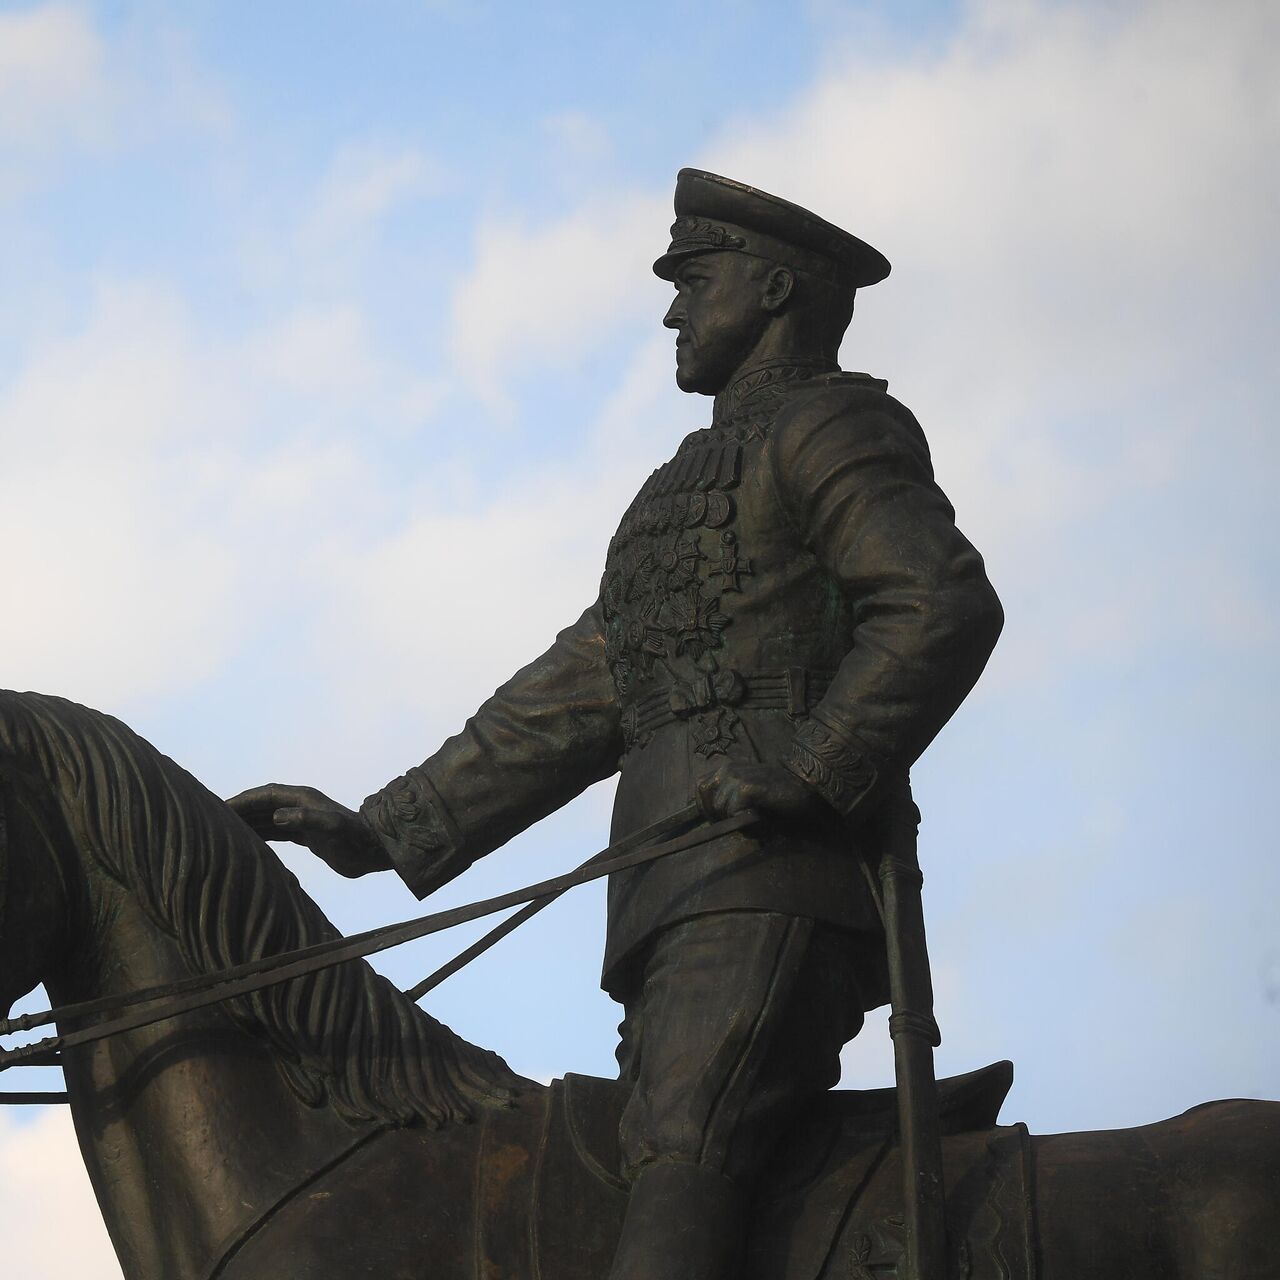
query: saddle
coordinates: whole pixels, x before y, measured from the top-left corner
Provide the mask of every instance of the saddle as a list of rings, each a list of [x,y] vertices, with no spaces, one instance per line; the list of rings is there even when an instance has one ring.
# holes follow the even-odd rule
[[[779,1147],[775,1171],[757,1193],[743,1280],[868,1280],[894,1266],[905,1250],[896,1130],[896,1092],[887,1090],[837,1091],[824,1096]],[[628,1190],[619,1173],[618,1123],[631,1087],[627,1083],[570,1075],[552,1085],[538,1134],[526,1133],[516,1140],[524,1150],[535,1149],[532,1162],[520,1161],[521,1175],[491,1146],[479,1189],[478,1244],[482,1275],[529,1274],[540,1280],[588,1280],[619,1238]],[[943,1128],[948,1230],[954,1277],[1034,1280],[1029,1193],[1029,1148],[1024,1127],[996,1128],[997,1116],[1013,1080],[1012,1063],[1003,1062],[939,1083],[940,1120]],[[524,1258],[503,1260],[512,1247],[511,1220],[527,1220],[528,1235],[518,1246]]]

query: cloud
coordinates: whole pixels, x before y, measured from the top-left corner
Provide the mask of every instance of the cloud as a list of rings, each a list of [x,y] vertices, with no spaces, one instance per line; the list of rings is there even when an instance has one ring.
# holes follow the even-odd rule
[[[105,50],[98,34],[82,8],[68,4],[54,3],[0,14],[0,147],[40,148],[68,136],[81,141],[101,140],[104,110],[113,99],[105,69]]]
[[[367,308],[339,295],[340,300],[295,307],[246,339],[235,356],[243,361],[242,372],[262,379],[261,393],[286,392],[332,423],[339,421],[349,429],[352,422],[361,419],[377,421],[384,430],[418,426],[433,413],[443,394],[442,381],[401,368],[381,353]]]
[[[204,330],[179,292],[151,281],[100,280],[82,322],[39,343],[0,393],[0,544],[9,548],[6,580],[15,606],[0,642],[4,685],[55,691],[113,709],[142,697],[189,688],[225,665],[260,628],[254,618],[260,608],[279,610],[280,581],[255,562],[255,549],[271,545],[286,582],[323,580],[320,563],[335,541],[334,511],[369,517],[380,494],[356,441],[361,431],[391,439],[433,412],[437,385],[378,353],[363,309],[353,304],[303,306],[243,337],[227,339]]]
[[[452,308],[452,355],[458,374],[473,391],[497,409],[511,408],[510,380],[531,368],[560,369],[580,367],[583,356],[618,338],[629,326],[660,310],[661,291],[649,273],[655,241],[668,221],[668,201],[653,195],[628,193],[595,199],[563,218],[530,228],[517,216],[490,216],[477,230],[474,266],[456,287]]]
[[[613,143],[608,131],[598,119],[583,111],[564,111],[547,116],[542,122],[542,126],[552,146],[554,156],[560,163],[573,167],[596,168],[613,154]]]
[[[50,1280],[119,1280],[121,1273],[82,1162],[69,1111],[64,1108],[43,1109],[27,1122],[17,1121],[13,1109],[0,1108],[0,1237],[4,1242],[6,1270],[11,1274]]]
[[[994,2],[972,4],[962,28],[943,53],[872,65],[851,48],[817,85],[763,128],[730,127],[710,158],[763,185],[777,185],[884,244],[913,282],[920,276],[985,283],[1018,309],[1011,330],[1030,319],[1053,322],[1061,313],[1060,298],[1047,308],[1038,284],[1055,280],[1071,288],[1067,301],[1091,299],[1094,285],[1106,283],[1112,311],[1091,308],[1104,325],[1126,322],[1123,295],[1140,282],[1162,299],[1167,288],[1197,289],[1210,282],[1252,277],[1268,236],[1278,190],[1274,175],[1258,161],[1277,131],[1277,87],[1265,68],[1280,41],[1280,20],[1273,6],[1247,2],[1228,5],[1210,22],[1187,0],[1127,7]],[[1075,332],[1073,341],[1106,355],[1109,334]]]
[[[204,433],[222,417],[218,384],[204,368],[181,304],[161,288],[104,283],[83,329],[42,347],[0,396],[0,439],[6,462],[0,477],[0,544],[11,549],[5,562],[12,609],[0,644],[6,684],[51,689],[115,704],[145,689],[167,688],[207,673],[224,654],[234,622],[220,606],[240,567],[205,519],[217,508],[218,459],[203,448]]]
[[[120,25],[109,32],[93,20],[91,7],[57,1],[0,14],[0,197],[27,196],[60,171],[65,161],[88,150],[97,154],[146,148],[162,139],[180,139],[188,150],[194,137],[226,138],[234,120],[221,91],[191,55],[187,42],[175,25],[165,20]]]
[[[346,143],[337,149],[317,187],[313,205],[301,232],[302,243],[310,250],[319,254],[342,248],[353,236],[361,240],[376,232],[383,219],[399,205],[409,199],[429,194],[438,184],[441,176],[423,153],[415,148],[368,143]]]

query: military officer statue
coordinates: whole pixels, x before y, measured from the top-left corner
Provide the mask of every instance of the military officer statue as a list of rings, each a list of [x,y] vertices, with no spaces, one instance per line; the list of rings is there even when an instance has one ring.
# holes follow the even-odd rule
[[[232,802],[262,835],[305,843],[345,876],[391,867],[422,897],[593,783],[619,771],[612,837],[618,840],[699,797],[718,816],[756,807],[765,825],[617,875],[610,883],[603,986],[625,1009],[617,1060],[633,1087],[620,1134],[631,1198],[611,1280],[726,1280],[735,1275],[750,1191],[785,1126],[839,1075],[839,1051],[887,995],[883,930],[862,866],[892,823],[916,822],[907,771],[977,681],[1003,620],[977,550],[958,532],[916,419],[872,376],[839,371],[835,358],[859,289],[884,279],[890,264],[872,247],[793,204],[714,174],[684,169],[677,182],[671,244],[653,268],[676,287],[664,324],[676,331],[677,385],[714,398],[711,426],[691,434],[642,487],[610,542],[599,597],[541,656],[510,678],[438,752],[351,811],[308,788],[261,787]]]

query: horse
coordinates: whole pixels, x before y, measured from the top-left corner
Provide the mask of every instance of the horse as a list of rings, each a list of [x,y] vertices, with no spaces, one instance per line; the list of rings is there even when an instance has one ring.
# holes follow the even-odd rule
[[[81,1151],[124,1275],[130,1280],[581,1280],[606,1275],[627,1195],[616,1168],[616,1123],[626,1086],[578,1077],[541,1087],[433,1019],[361,960],[64,1052],[61,1061]],[[275,854],[210,791],[117,720],[56,697],[0,692],[0,1015],[41,982],[56,1005],[127,994],[334,938],[338,934]],[[1280,1266],[1280,1104],[1240,1100],[1207,1104],[1173,1120],[1132,1130],[1035,1136],[955,1105],[945,1142],[951,1280],[1079,1280],[1082,1276],[1153,1280],[1275,1280]],[[874,1280],[896,1273],[903,1249],[894,1132],[854,1095],[831,1094],[797,1130],[760,1195],[743,1273],[747,1280]]]

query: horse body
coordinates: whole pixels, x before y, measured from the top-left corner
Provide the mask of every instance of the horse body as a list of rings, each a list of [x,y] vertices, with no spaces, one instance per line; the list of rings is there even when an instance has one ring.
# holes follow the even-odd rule
[[[63,1065],[84,1158],[127,1280],[477,1280],[588,1280],[606,1272],[626,1196],[605,1153],[588,1151],[558,1111],[565,1092],[537,1087],[422,1014],[363,963],[355,963],[67,1052]],[[334,931],[271,852],[209,792],[117,722],[54,698],[0,693],[0,1012],[41,981],[57,1004],[138,990],[318,941]],[[997,1136],[963,1134],[946,1139],[951,1211],[976,1187],[972,1211],[996,1222],[984,1246],[968,1250],[981,1225],[958,1219],[952,1232],[957,1264],[973,1280],[1076,1280],[1083,1275],[1145,1280],[1271,1280],[1280,1273],[1280,1104],[1217,1103],[1161,1125],[1108,1133],[1005,1138],[999,1170],[984,1155]],[[828,1139],[817,1125],[812,1169],[799,1154],[763,1199],[746,1280],[818,1280],[887,1274],[896,1262],[892,1206],[900,1183],[891,1142],[850,1133]],[[588,1129],[611,1136],[621,1091],[601,1084]],[[1004,1181],[1005,1207],[994,1216],[985,1182]],[[556,1124],[571,1135],[556,1147]]]
[[[1035,1139],[1035,1198],[1042,1280],[1077,1280],[1084,1276],[1186,1280],[1262,1280],[1280,1275],[1280,1103],[1249,1100],[1227,1100],[1200,1105],[1175,1118],[1139,1128],[1042,1136]]]

